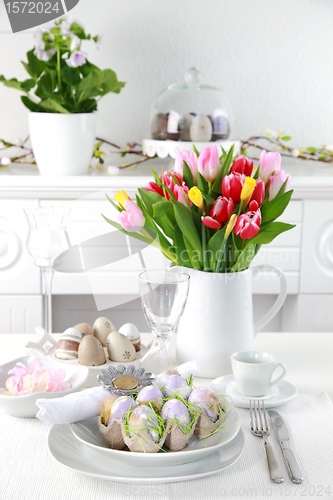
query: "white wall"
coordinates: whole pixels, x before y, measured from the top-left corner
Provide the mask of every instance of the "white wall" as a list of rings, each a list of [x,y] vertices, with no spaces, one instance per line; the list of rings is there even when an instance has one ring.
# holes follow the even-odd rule
[[[252,134],[263,132],[266,128],[288,132],[296,145],[319,145],[323,143],[333,143],[333,55],[333,0],[125,0],[81,0],[72,12],[92,34],[103,33],[105,37],[102,49],[89,48],[90,60],[101,67],[114,69],[120,79],[128,82],[121,94],[106,96],[100,104],[98,134],[122,144],[129,140],[140,140],[147,130],[150,106],[156,93],[171,82],[182,80],[184,70],[193,65],[200,67],[207,82],[223,88],[231,100],[238,123],[240,137],[245,138]],[[32,33],[11,34],[3,3],[0,1],[0,73],[8,77],[25,78],[25,72],[20,62],[33,44]],[[13,139],[27,135],[27,113],[20,101],[17,91],[0,86],[0,137]]]

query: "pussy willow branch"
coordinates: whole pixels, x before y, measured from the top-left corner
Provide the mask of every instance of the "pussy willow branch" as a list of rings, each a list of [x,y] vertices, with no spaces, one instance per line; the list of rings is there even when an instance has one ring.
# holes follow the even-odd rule
[[[310,160],[325,163],[333,163],[333,148],[327,149],[325,147],[317,148],[296,149],[287,145],[285,141],[291,138],[279,133],[278,137],[274,137],[265,135],[252,136],[246,140],[241,140],[241,152],[245,154],[250,158],[258,161],[259,157],[250,156],[247,150],[253,148],[260,151],[264,150],[269,151],[279,151],[281,156],[305,160]],[[96,139],[97,143],[94,150],[93,158],[97,159],[97,168],[101,169],[104,162],[103,156],[112,155],[117,155],[124,157],[129,154],[132,154],[141,157],[138,160],[120,165],[118,168],[122,170],[126,168],[135,167],[156,157],[150,157],[144,154],[142,149],[135,149],[137,146],[143,148],[139,143],[128,143],[128,149],[124,149],[120,146],[108,140],[98,137]],[[19,148],[27,152],[21,155],[9,157],[11,163],[21,163],[35,164],[32,150],[25,145],[30,136],[27,136],[23,143],[18,145],[5,141],[0,141],[6,144],[0,151],[12,148]],[[104,145],[110,146],[117,151],[104,151],[99,148]],[[272,148],[262,146],[263,140],[273,146]],[[0,167],[6,166],[1,164],[1,157],[0,159]],[[29,158],[29,162],[24,161]]]

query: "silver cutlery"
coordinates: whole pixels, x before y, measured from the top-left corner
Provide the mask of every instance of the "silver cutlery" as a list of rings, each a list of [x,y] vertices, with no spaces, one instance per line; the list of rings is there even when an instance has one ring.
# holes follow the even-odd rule
[[[268,412],[275,432],[276,436],[281,448],[285,461],[289,475],[293,483],[299,484],[303,483],[303,476],[300,469],[295,456],[293,452],[289,447],[290,439],[289,432],[284,420],[279,413],[274,410],[269,410]]]
[[[270,434],[270,430],[268,422],[268,418],[267,414],[265,410],[264,401],[261,401],[261,408],[260,405],[259,400],[250,400],[250,414],[251,432],[256,436],[265,438],[264,443],[266,454],[269,472],[271,480],[275,483],[282,483],[284,480],[280,470],[272,447],[267,438]]]

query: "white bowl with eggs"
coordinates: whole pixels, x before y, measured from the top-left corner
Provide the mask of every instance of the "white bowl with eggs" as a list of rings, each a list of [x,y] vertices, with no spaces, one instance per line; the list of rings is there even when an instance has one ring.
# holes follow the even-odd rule
[[[36,327],[36,331],[39,335],[38,341],[26,341],[26,347],[31,348],[47,359],[58,362],[63,366],[86,366],[88,369],[88,376],[84,386],[88,388],[98,386],[97,376],[99,375],[102,369],[107,369],[110,365],[115,366],[122,364],[125,366],[133,365],[140,368],[143,358],[148,359],[147,355],[150,350],[153,355],[153,341],[147,347],[142,344],[140,349],[140,335],[135,325],[128,323],[124,325],[117,331],[111,321],[106,318],[97,318],[92,329],[87,323],[82,323],[72,328],[66,330],[60,337],[58,341],[41,327]],[[118,357],[117,360],[111,360],[109,355],[111,347],[106,345],[109,335],[115,333],[117,338],[115,344],[115,351],[119,344],[119,337],[126,335],[126,342],[131,344],[131,356],[128,360],[122,357]],[[59,352],[63,355],[63,350],[57,352],[59,348],[59,342],[63,337],[75,339],[70,334],[66,336],[66,332],[77,329],[83,334],[83,338],[79,343],[76,354],[72,351],[68,357],[71,359],[59,359]],[[109,322],[106,328],[102,323]],[[80,364],[80,357],[84,362]],[[133,360],[133,352],[135,357]],[[105,363],[101,358],[105,359]]]
[[[65,380],[71,384],[71,388],[64,391],[52,392],[36,392],[31,394],[18,396],[0,395],[0,408],[10,415],[17,417],[35,417],[39,409],[35,404],[38,399],[50,399],[62,397],[72,393],[80,391],[85,385],[89,374],[88,368],[80,365],[64,365],[55,360],[43,359],[44,368],[60,368],[66,371],[66,375]],[[14,368],[19,361],[26,366],[29,356],[24,356],[10,361],[0,366],[0,387],[4,388],[7,379],[9,378],[8,371]]]

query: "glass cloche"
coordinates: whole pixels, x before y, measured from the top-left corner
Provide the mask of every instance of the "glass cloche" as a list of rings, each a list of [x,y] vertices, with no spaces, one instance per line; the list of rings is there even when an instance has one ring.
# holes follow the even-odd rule
[[[216,141],[224,143],[227,149],[236,141],[230,140],[232,129],[232,111],[229,101],[221,89],[200,82],[200,71],[196,68],[191,68],[185,72],[184,82],[169,85],[158,94],[152,108],[150,119],[150,129],[146,139],[143,139],[143,151],[150,156],[157,154],[161,157],[171,156],[175,157],[178,150],[185,149],[192,149],[193,143],[200,150]]]

